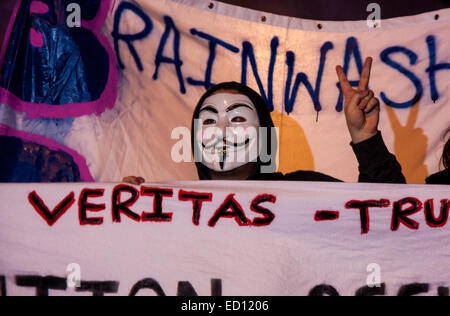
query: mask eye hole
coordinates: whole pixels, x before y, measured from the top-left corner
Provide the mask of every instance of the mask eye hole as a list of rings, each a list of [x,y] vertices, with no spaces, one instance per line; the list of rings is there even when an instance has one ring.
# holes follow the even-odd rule
[[[237,117],[232,118],[231,122],[234,123],[243,123],[247,121],[244,117],[239,116],[235,116]]]
[[[204,119],[203,125],[211,125],[216,124],[216,121],[213,119],[206,119],[205,121]]]

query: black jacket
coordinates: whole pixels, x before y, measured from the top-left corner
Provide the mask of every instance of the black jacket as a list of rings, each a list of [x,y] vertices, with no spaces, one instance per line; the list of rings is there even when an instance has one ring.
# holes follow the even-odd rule
[[[426,179],[426,183],[429,184],[450,184],[450,169],[446,169],[446,170],[439,172],[430,176]]]
[[[401,167],[395,156],[389,152],[384,143],[380,132],[375,136],[358,144],[351,144],[351,145],[359,163],[359,182],[378,183],[407,183],[401,171]],[[264,174],[257,175],[254,180],[272,180],[295,181],[316,181],[339,182],[342,181],[332,177],[321,173],[310,171],[298,171],[283,175],[282,173]]]

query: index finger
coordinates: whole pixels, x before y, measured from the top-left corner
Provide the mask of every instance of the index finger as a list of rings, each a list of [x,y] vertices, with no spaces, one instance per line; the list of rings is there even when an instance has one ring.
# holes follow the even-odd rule
[[[342,91],[343,91],[344,95],[348,93],[347,92],[354,90],[353,89],[348,80],[342,67],[337,65],[336,70],[341,87]]]
[[[373,59],[371,57],[367,57],[369,58],[366,58],[362,72],[360,81],[358,86],[358,90],[363,91],[368,89],[370,78],[372,63]]]

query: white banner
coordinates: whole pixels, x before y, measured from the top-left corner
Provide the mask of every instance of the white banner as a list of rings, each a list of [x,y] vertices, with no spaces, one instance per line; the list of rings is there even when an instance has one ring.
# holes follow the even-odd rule
[[[444,186],[427,186],[268,182],[182,182],[149,184],[138,187],[110,184],[46,185],[1,185],[0,260],[0,295],[205,295],[241,296],[290,295],[448,295],[450,284],[450,257],[448,216],[450,203],[449,189]]]

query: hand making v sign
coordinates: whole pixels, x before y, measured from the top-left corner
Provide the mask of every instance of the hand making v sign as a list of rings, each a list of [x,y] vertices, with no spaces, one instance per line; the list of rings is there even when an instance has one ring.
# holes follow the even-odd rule
[[[360,80],[359,85],[357,89],[352,88],[341,66],[337,66],[336,69],[339,80],[344,96],[344,110],[347,124],[353,143],[356,144],[368,139],[376,135],[378,131],[378,127],[380,110],[380,102],[374,95],[373,91],[368,89],[372,63],[372,58],[368,57],[365,61]]]

